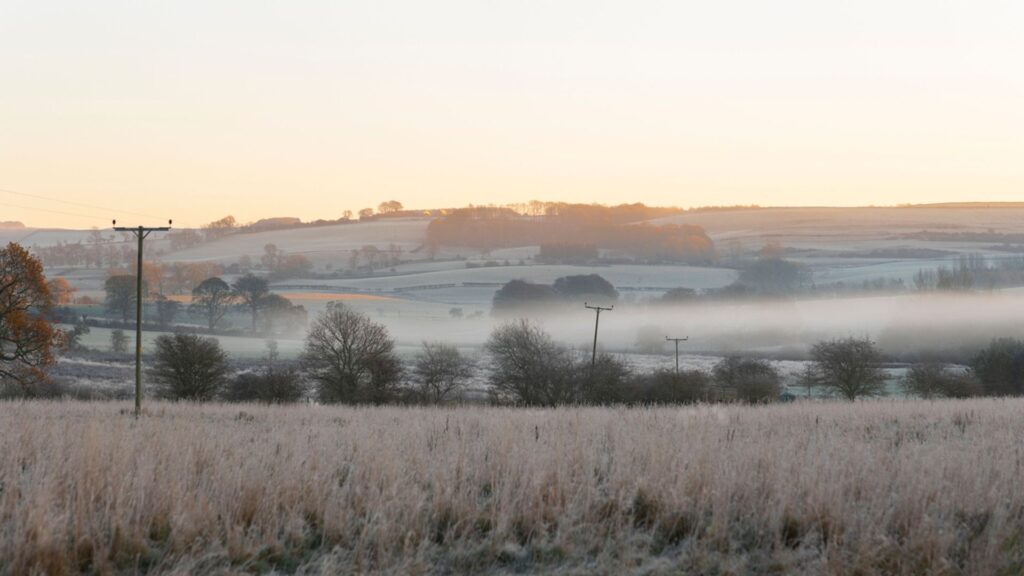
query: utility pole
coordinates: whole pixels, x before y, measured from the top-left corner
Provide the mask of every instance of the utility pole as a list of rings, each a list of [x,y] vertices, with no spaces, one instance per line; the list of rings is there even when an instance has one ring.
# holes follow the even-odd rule
[[[596,351],[598,334],[598,330],[600,314],[603,311],[609,311],[613,310],[614,306],[607,307],[595,306],[591,306],[585,302],[585,308],[590,309],[595,311],[595,328],[592,355],[591,376],[596,365]]]
[[[141,414],[141,361],[142,345],[141,341],[142,335],[142,306],[143,298],[142,289],[143,267],[143,252],[144,240],[151,232],[158,231],[162,232],[169,231],[172,221],[168,220],[168,227],[146,227],[140,226],[136,228],[126,227],[118,227],[114,219],[113,230],[121,232],[130,232],[136,236],[138,243],[137,255],[136,302],[135,379],[135,417],[138,418]]]
[[[675,372],[678,377],[679,371],[679,342],[688,341],[688,337],[678,338],[672,338],[665,336],[666,341],[670,341],[674,342],[675,346]]]

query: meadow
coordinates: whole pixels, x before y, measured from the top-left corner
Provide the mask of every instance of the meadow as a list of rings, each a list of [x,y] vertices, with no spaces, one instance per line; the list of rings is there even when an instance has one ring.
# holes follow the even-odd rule
[[[128,403],[14,402],[0,404],[0,573],[242,573],[253,572],[434,574],[459,573],[666,574],[684,572],[716,574],[1017,574],[1024,570],[1024,492],[1020,488],[1024,400],[978,399],[966,401],[799,402],[787,405],[609,409],[401,408],[166,404],[149,402],[141,419],[132,418]]]

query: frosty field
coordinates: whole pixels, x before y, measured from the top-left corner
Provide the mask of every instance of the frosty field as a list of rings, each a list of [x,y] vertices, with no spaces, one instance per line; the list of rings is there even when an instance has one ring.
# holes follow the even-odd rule
[[[493,408],[420,409],[147,404],[145,415],[136,421],[126,403],[2,403],[0,407],[0,570],[11,574],[127,571],[156,573],[337,572],[412,574],[457,573],[667,574],[672,573],[1015,574],[1024,569],[1024,493],[1020,489],[1024,400],[981,400],[930,402],[801,403],[763,407],[703,406],[685,408],[516,410]]]

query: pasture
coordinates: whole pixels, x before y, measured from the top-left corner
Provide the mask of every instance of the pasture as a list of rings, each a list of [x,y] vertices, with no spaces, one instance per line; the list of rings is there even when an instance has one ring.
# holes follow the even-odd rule
[[[720,406],[638,409],[369,408],[313,406],[278,407],[149,403],[141,419],[131,417],[128,403],[13,402],[0,404],[0,562],[3,572],[60,574],[72,572],[239,573],[273,570],[289,573],[552,573],[575,574],[761,573],[1017,574],[1024,568],[1024,493],[1020,489],[1024,400],[979,399],[967,401],[802,402],[762,407]]]

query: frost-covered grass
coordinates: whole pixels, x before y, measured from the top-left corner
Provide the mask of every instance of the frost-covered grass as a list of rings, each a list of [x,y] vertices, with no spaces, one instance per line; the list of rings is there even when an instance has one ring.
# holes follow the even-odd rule
[[[323,573],[595,573],[1018,574],[1024,567],[1024,491],[1020,490],[1024,400],[984,400],[933,402],[801,403],[763,407],[521,410],[488,408],[423,409],[148,404],[141,420],[132,418],[127,403],[0,403],[0,573],[136,572],[221,573],[277,570]]]

